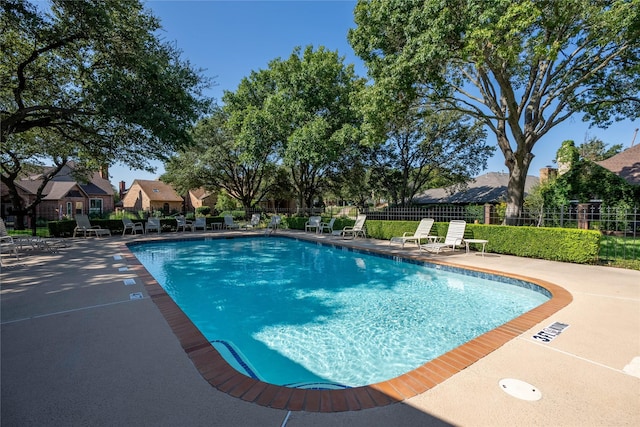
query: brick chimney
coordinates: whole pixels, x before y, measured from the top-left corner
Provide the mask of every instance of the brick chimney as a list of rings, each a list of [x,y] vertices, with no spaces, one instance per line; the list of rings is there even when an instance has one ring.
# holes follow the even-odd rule
[[[546,183],[557,178],[558,174],[558,170],[557,169],[550,166],[546,166],[548,167],[541,168],[539,172],[540,174],[540,183]]]
[[[119,184],[119,195],[121,201],[126,190],[126,185],[125,181],[120,181]]]
[[[108,180],[110,179],[109,176],[108,166],[107,164],[103,164],[100,168],[99,173],[102,179]]]

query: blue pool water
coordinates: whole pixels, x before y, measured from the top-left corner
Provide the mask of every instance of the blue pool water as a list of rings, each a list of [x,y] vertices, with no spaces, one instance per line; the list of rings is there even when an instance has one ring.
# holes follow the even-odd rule
[[[367,385],[399,376],[547,301],[549,293],[536,285],[501,278],[497,281],[440,268],[287,238],[234,238],[136,244],[130,247],[133,253],[206,337],[234,368],[245,374],[273,384],[293,387],[324,388]]]

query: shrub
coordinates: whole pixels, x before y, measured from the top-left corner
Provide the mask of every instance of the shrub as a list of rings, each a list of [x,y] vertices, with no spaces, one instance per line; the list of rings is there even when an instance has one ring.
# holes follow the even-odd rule
[[[196,211],[196,216],[206,216],[210,214],[211,212],[211,208],[208,206],[204,206],[196,208],[195,213]]]
[[[577,229],[511,226],[475,224],[467,224],[464,237],[489,240],[485,251],[496,253],[567,262],[584,263],[593,263],[597,261],[600,247],[601,235],[598,231]],[[366,225],[367,235],[373,238],[387,240],[395,236],[400,236],[406,231],[416,231],[419,221],[389,221],[367,220]],[[435,223],[431,231],[431,235],[445,236],[448,228],[448,223]]]

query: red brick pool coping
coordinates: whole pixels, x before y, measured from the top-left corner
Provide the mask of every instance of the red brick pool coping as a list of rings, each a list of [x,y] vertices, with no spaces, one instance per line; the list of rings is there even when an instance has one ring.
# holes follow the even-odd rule
[[[533,278],[486,269],[468,267],[421,256],[409,255],[398,255],[405,258],[522,280],[539,285],[552,293],[550,300],[514,319],[436,358],[413,370],[393,379],[370,385],[338,390],[320,390],[298,389],[278,386],[254,379],[242,374],[229,365],[191,321],[123,243],[121,247],[122,256],[144,285],[149,296],[159,309],[198,371],[213,387],[232,396],[267,407],[295,411],[324,412],[340,412],[367,409],[399,402],[423,393],[441,383],[535,326],[572,302],[572,295],[563,288],[552,283]],[[380,254],[389,254],[378,249],[357,247],[357,249]]]

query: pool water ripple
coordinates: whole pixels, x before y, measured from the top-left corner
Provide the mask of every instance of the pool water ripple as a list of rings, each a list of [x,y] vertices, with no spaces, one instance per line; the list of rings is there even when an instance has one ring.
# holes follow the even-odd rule
[[[132,251],[208,339],[232,343],[260,379],[275,384],[312,383],[334,383],[350,386],[371,384],[399,376],[547,301],[549,296],[525,288],[423,266],[355,252],[334,249],[291,239],[238,238],[222,240],[152,243],[132,246]],[[242,372],[237,360],[227,361]]]

